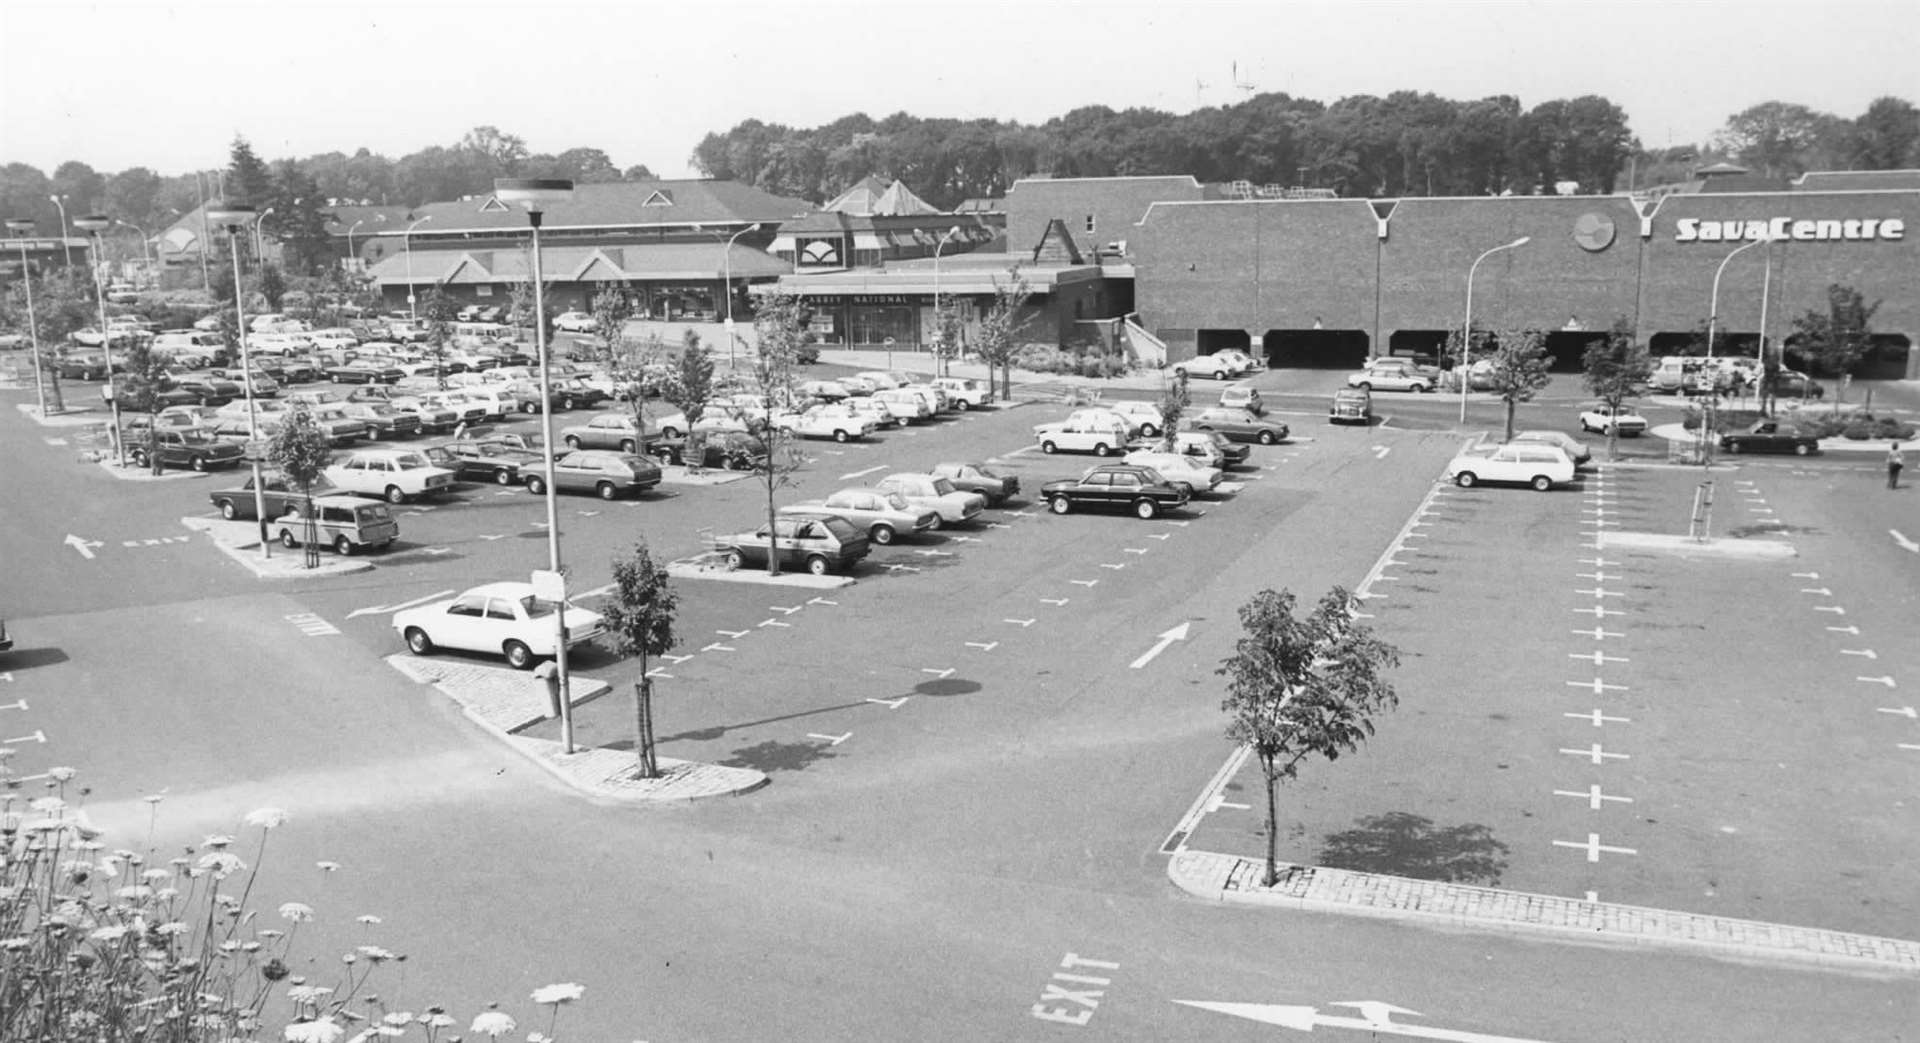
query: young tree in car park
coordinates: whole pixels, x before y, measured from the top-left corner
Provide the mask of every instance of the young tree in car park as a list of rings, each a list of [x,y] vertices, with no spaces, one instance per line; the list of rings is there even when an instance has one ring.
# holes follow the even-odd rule
[[[713,356],[705,349],[696,331],[688,330],[683,341],[683,347],[668,369],[657,378],[648,378],[643,367],[641,383],[636,390],[635,407],[638,416],[641,401],[656,383],[660,397],[681,411],[688,426],[682,459],[685,466],[694,471],[700,470],[705,460],[704,436],[691,430],[700,420],[712,396],[715,369]]]
[[[74,296],[63,303],[60,298],[63,291],[71,292],[72,279],[66,277],[54,278],[57,273],[39,276],[30,268],[7,292],[9,324],[21,329],[27,326],[26,294],[30,291],[33,296],[33,328],[30,332],[39,344],[43,377],[50,399],[48,408],[52,414],[65,413],[64,398],[52,353],[54,346],[82,323],[76,321],[75,316],[85,310],[85,302]]]
[[[1002,375],[1001,400],[1008,401],[1011,397],[1011,375],[1012,361],[1019,344],[1019,337],[1032,318],[1023,313],[1027,302],[1032,295],[1032,288],[1020,271],[1018,263],[1008,268],[1006,282],[994,278],[994,300],[980,320],[977,341],[981,355],[989,366],[989,385],[996,366]]]
[[[760,402],[762,414],[747,423],[747,434],[766,464],[759,473],[765,484],[769,543],[768,574],[780,574],[775,532],[775,492],[790,482],[790,476],[803,461],[792,435],[772,421],[774,409],[787,407],[793,400],[793,368],[801,347],[811,341],[806,309],[798,296],[776,290],[760,298],[754,321],[757,352],[749,371],[749,386]]]
[[[651,779],[659,776],[653,728],[651,658],[663,655],[678,643],[673,628],[677,607],[677,594],[668,581],[666,570],[654,560],[643,537],[627,556],[612,561],[613,587],[602,611],[617,654],[639,657],[640,678],[635,683],[635,748],[638,755],[638,776]]]
[[[1375,732],[1373,718],[1399,704],[1396,690],[1382,673],[1399,665],[1398,651],[1355,619],[1352,594],[1336,585],[1306,617],[1295,617],[1295,597],[1289,590],[1263,590],[1237,610],[1244,634],[1216,673],[1228,677],[1228,694],[1221,707],[1230,717],[1226,737],[1249,748],[1260,766],[1267,796],[1267,855],[1263,886],[1271,886],[1277,881],[1277,790],[1279,782],[1296,778],[1301,761],[1313,755],[1332,761],[1356,748]]]
[[[1512,440],[1517,404],[1532,400],[1537,393],[1551,383],[1549,370],[1555,359],[1545,353],[1545,334],[1537,329],[1505,329],[1496,334],[1494,350],[1489,356],[1491,388],[1505,404],[1505,440]]]
[[[1161,421],[1160,429],[1163,451],[1174,453],[1181,419],[1191,403],[1187,374],[1183,371],[1176,371],[1173,378],[1164,385],[1157,407]]]
[[[252,280],[254,292],[258,293],[266,302],[268,311],[277,312],[281,310],[289,288],[286,280],[280,268],[273,264],[262,262]]]
[[[443,282],[434,285],[425,298],[421,311],[426,324],[427,344],[434,360],[437,385],[440,390],[447,390],[446,358],[452,339],[452,324],[459,312],[454,301],[447,293]]]
[[[1624,315],[1614,321],[1604,339],[1589,341],[1583,355],[1583,378],[1588,391],[1598,397],[1612,416],[1620,411],[1626,399],[1639,395],[1651,377],[1653,366],[1648,349],[1639,342],[1634,327]],[[1608,428],[1608,458],[1618,459],[1618,427],[1610,424]]]
[[[165,467],[159,451],[157,416],[163,404],[159,393],[171,382],[167,357],[151,350],[151,341],[138,337],[125,347],[116,359],[124,368],[118,379],[109,376],[122,416],[141,413],[148,417],[144,448],[131,451],[137,463],[144,462],[151,466],[151,474],[160,475]],[[116,437],[124,438],[124,432],[117,432]]]
[[[949,296],[936,311],[934,318],[936,342],[934,346],[936,359],[940,368],[940,376],[951,376],[951,361],[961,353],[964,327],[960,311]]]
[[[521,251],[522,263],[528,277],[509,284],[509,299],[513,324],[518,328],[533,330],[535,322],[535,295],[531,274],[534,269],[530,244]],[[549,345],[553,334],[552,321],[557,312],[553,281],[549,278],[540,289],[546,314],[539,317]]]
[[[617,357],[623,341],[623,330],[632,313],[631,301],[619,287],[608,286],[593,297],[591,304],[591,313],[596,335],[603,345],[604,358],[610,361]]]
[[[283,475],[291,488],[305,496],[305,517],[303,539],[306,568],[318,566],[317,521],[313,507],[313,486],[330,462],[332,454],[330,442],[307,408],[300,406],[294,409],[268,441],[264,453],[265,460]],[[263,516],[259,520],[261,539],[266,541],[269,520]]]
[[[1870,322],[1882,303],[1866,304],[1862,295],[1851,286],[1831,284],[1828,289],[1829,307],[1825,313],[1811,309],[1793,320],[1798,352],[1810,361],[1809,369],[1823,368],[1840,379],[1833,403],[1836,413],[1844,396],[1845,384],[1872,346],[1873,333]]]

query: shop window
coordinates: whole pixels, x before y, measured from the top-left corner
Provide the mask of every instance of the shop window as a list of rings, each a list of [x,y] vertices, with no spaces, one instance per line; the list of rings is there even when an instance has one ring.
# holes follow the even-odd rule
[[[1085,232],[1090,235],[1094,234],[1096,230],[1096,224],[1095,215],[1089,213],[1085,218]]]
[[[856,306],[849,309],[849,344],[853,346],[871,346],[884,345],[890,337],[898,345],[918,343],[918,330],[915,309],[901,306]]]

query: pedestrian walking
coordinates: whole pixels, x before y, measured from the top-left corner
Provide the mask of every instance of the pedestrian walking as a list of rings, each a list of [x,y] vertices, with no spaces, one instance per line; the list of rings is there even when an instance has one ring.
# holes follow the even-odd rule
[[[1904,465],[1903,455],[1899,442],[1893,442],[1890,447],[1886,459],[1888,489],[1898,489],[1899,477]]]

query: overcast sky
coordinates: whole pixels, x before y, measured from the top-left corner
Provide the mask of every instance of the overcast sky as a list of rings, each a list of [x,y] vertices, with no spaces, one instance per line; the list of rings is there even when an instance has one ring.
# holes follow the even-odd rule
[[[660,176],[692,176],[687,159],[699,138],[748,118],[808,127],[854,112],[1039,121],[1083,105],[1145,106],[1180,112],[1246,97],[1238,83],[1320,100],[1414,88],[1457,100],[1512,93],[1526,108],[1544,100],[1599,93],[1625,108],[1633,130],[1648,147],[1704,141],[1735,111],[1775,98],[1852,118],[1881,94],[1920,100],[1920,3],[1915,0],[1656,2],[1589,0],[1366,2],[1055,0],[710,0],[704,3],[493,3],[449,0],[385,0],[381,3],[0,1],[0,162],[26,162],[47,171],[72,158],[106,172],[142,164],[165,175],[223,166],[236,134],[268,160],[364,147],[395,159],[429,145],[451,145],[483,123],[523,138],[534,153],[598,146],[621,168],[644,162]]]

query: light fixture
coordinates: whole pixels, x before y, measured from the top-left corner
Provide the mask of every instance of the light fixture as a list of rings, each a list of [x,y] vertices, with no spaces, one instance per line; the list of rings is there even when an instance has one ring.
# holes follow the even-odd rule
[[[247,405],[249,453],[262,558],[271,558],[271,542],[268,538],[268,518],[265,509],[259,434],[247,323],[245,317],[239,237],[246,228],[258,220],[258,211],[250,205],[218,199],[208,202],[204,212],[205,220],[224,228],[228,231],[233,268],[237,330],[241,350],[242,386]]]

